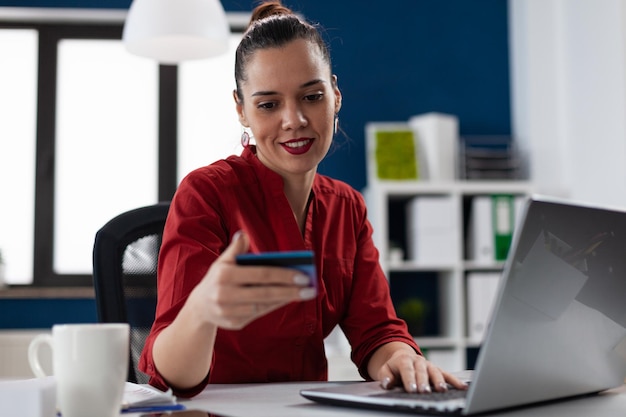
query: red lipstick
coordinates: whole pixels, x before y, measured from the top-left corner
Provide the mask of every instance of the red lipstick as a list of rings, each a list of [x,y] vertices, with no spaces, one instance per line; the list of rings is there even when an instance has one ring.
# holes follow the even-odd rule
[[[313,138],[297,138],[285,142],[281,144],[286,151],[293,155],[300,155],[306,153],[310,149],[313,144],[314,140]]]

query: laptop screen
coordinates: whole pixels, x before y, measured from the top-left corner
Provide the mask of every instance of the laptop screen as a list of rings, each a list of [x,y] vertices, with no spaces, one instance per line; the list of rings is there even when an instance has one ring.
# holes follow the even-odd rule
[[[599,391],[622,384],[626,373],[626,362],[619,348],[626,336],[626,255],[626,212],[537,197],[529,201],[522,227],[517,232],[503,275],[500,292],[486,340],[480,351],[473,383],[470,389],[471,411],[504,407],[521,401],[528,403]]]

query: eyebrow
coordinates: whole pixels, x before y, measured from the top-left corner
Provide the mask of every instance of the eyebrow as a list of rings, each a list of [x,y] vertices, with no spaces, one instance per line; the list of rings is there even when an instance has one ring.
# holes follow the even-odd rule
[[[317,84],[321,84],[325,81],[321,79],[315,79],[310,81],[309,81],[299,86],[301,87],[298,88],[306,88]],[[274,91],[257,91],[252,94],[253,98],[255,96],[260,96],[275,95],[279,93],[275,91]]]

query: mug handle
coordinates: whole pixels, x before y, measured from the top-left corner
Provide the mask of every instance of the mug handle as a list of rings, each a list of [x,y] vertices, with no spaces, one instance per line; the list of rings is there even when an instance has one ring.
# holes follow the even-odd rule
[[[28,349],[28,360],[32,371],[37,378],[43,378],[47,377],[39,361],[39,355],[38,357],[39,347],[43,344],[48,344],[52,349],[53,345],[53,340],[51,334],[40,334],[35,337],[30,343]]]

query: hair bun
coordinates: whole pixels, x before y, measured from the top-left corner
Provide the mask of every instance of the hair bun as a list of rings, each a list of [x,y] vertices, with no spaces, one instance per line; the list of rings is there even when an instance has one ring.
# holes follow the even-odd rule
[[[250,24],[256,21],[264,19],[268,17],[282,15],[292,15],[294,14],[292,10],[286,7],[279,1],[268,1],[261,4],[254,9],[251,16]]]

